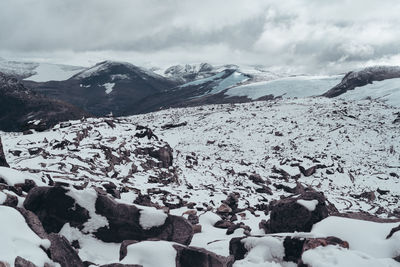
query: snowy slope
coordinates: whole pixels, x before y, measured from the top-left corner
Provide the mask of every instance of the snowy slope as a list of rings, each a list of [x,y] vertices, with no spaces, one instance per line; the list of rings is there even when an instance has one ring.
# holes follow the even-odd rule
[[[28,80],[37,82],[56,81],[62,81],[68,79],[83,69],[83,67],[74,66],[58,64],[43,63],[29,62],[9,61],[0,59],[0,72],[10,75],[19,77]]]
[[[352,100],[359,100],[367,98],[380,99],[385,101],[389,104],[400,108],[400,78],[396,78],[394,79],[389,79],[382,81],[376,81],[371,84],[356,88],[354,90],[350,90],[343,94],[338,97],[340,98]]]
[[[296,97],[303,97],[320,95],[340,81],[342,77],[338,75],[339,76],[298,76],[283,78],[278,78],[273,80],[251,83],[229,89],[225,94],[228,96],[246,96],[252,99],[256,99],[270,94],[276,97],[281,96],[285,98]]]

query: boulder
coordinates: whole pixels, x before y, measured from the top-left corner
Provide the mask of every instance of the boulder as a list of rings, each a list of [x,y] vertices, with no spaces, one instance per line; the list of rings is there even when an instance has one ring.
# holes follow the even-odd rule
[[[309,232],[314,224],[320,221],[328,216],[328,209],[326,204],[326,200],[323,194],[313,191],[303,193],[300,197],[289,197],[278,201],[271,207],[271,214],[269,222],[269,229],[271,233],[290,232]]]
[[[50,258],[54,261],[58,263],[63,267],[85,267],[82,261],[79,257],[77,253],[65,237],[57,234],[52,233],[48,235],[48,239],[50,240],[51,244],[49,251]]]
[[[58,233],[64,225],[66,223],[70,223],[71,226],[79,228],[90,218],[87,210],[76,203],[74,199],[66,194],[68,190],[62,187],[36,187],[30,190],[23,204],[26,209],[31,211],[37,215],[47,233]]]
[[[97,213],[107,218],[109,225],[98,229],[94,234],[99,239],[106,242],[121,242],[125,240],[146,240],[150,238],[157,238],[164,240],[171,241],[187,245],[191,241],[193,234],[192,224],[182,217],[169,215],[168,215],[163,225],[147,229],[143,229],[139,222],[140,218],[140,209],[133,205],[129,205],[118,203],[107,196],[99,194],[95,205]]]
[[[14,267],[36,267],[38,266],[29,261],[19,256],[17,258],[16,256],[14,263]],[[1,262],[0,265],[1,267]]]
[[[177,252],[176,261],[176,267],[232,267],[234,260],[233,256],[226,257],[218,255],[212,252],[206,250],[202,248],[190,247],[186,247],[177,245],[173,245]]]

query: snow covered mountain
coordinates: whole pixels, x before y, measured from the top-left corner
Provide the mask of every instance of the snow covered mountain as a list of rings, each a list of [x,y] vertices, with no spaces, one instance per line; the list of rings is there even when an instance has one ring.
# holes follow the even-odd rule
[[[312,266],[399,266],[400,245],[399,174],[400,144],[398,123],[393,123],[399,110],[382,101],[371,99],[351,101],[332,98],[316,97],[206,106],[165,110],[153,113],[121,118],[98,118],[59,124],[49,131],[25,135],[14,133],[2,135],[4,157],[12,168],[0,167],[0,233],[4,247],[0,255],[0,261],[7,263],[30,261],[37,265],[84,266],[83,262],[101,266],[121,266],[108,264],[135,264],[146,267],[201,266]]]
[[[176,86],[177,82],[163,77],[145,69],[123,62],[105,61],[99,63],[76,74],[67,80],[63,81],[52,81],[43,83],[39,83],[30,81],[24,81],[25,85],[39,93],[47,96],[65,101],[81,108],[94,115],[101,116],[111,113],[118,115],[127,115],[136,113],[136,106],[139,105],[142,99]]]

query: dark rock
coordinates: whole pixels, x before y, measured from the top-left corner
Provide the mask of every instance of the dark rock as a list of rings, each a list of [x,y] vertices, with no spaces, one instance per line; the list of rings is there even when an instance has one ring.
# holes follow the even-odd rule
[[[311,168],[306,169],[302,166],[299,166],[299,169],[302,174],[307,177],[311,176],[312,175],[316,172],[317,167],[315,166],[309,167]]]
[[[391,238],[393,234],[399,231],[400,231],[400,224],[399,226],[392,228],[390,232],[386,238],[387,239]]]
[[[191,247],[186,247],[177,245],[173,245],[177,252],[176,261],[176,267],[232,267],[234,260],[234,256],[225,257],[218,255],[214,253],[201,248]]]
[[[67,221],[73,227],[81,227],[89,218],[89,212],[85,209],[77,204],[74,199],[66,194],[68,190],[62,187],[34,187],[28,194],[24,202],[24,207],[37,215],[47,233],[51,233],[53,232],[58,233]]]
[[[322,246],[333,245],[348,249],[349,247],[349,243],[338,238],[337,237],[329,236],[330,237],[322,238],[310,238],[306,239],[306,240],[303,247],[303,252],[307,251],[307,250],[316,248],[317,247]]]
[[[49,249],[50,258],[64,267],[84,267],[84,265],[77,253],[65,237],[57,234],[52,233],[47,236],[50,241],[51,245]]]
[[[314,224],[320,221],[328,216],[328,211],[325,198],[322,193],[315,192],[311,191],[312,192],[306,192],[298,197],[290,197],[278,201],[272,206],[270,220],[270,230],[272,233],[287,232],[309,232]],[[314,211],[309,211],[306,207],[296,202],[299,200],[317,200],[318,202]]]
[[[217,221],[214,225],[214,227],[223,229],[227,229],[232,226],[235,225],[230,221],[224,220],[221,220]]]
[[[261,184],[265,183],[265,182],[259,174],[252,174],[249,176],[249,180],[250,180],[256,184]]]
[[[232,208],[228,206],[229,205],[223,203],[223,204],[220,205],[217,209],[216,213],[219,214],[225,215],[230,213],[232,212]]]
[[[283,244],[285,251],[285,255],[283,259],[286,261],[289,261],[296,262],[301,259],[301,256],[303,252],[303,247],[305,242],[305,238],[296,238],[286,237],[284,240]]]
[[[0,167],[10,167],[6,160],[5,153],[4,155],[3,147],[1,139],[1,136],[0,139]]]
[[[229,245],[229,254],[232,255],[233,255],[235,261],[244,259],[247,252],[247,250],[245,247],[243,242],[242,241],[242,240],[247,237],[237,237],[231,239]]]
[[[98,195],[95,206],[97,213],[107,218],[109,225],[99,229],[94,233],[96,237],[105,242],[121,242],[125,240],[145,240],[151,238],[158,238],[164,240],[171,241],[183,244],[189,244],[193,235],[192,225],[188,221],[182,217],[168,215],[168,216],[164,224],[158,227],[153,227],[147,230],[142,228],[139,222],[140,216],[140,209],[139,209],[133,205],[129,205],[118,203],[104,195]]]
[[[166,124],[161,126],[161,128],[165,130],[168,129],[180,127],[188,125],[187,124],[187,122],[181,122],[183,123],[171,124]]]
[[[18,203],[18,198],[16,196],[5,193],[6,195],[6,199],[2,205],[12,207],[17,207]]]
[[[238,210],[238,205],[240,194],[236,192],[232,192],[234,193],[230,193],[225,201],[222,202],[227,205],[228,205],[229,208],[231,208],[231,212],[234,213],[236,213]]]
[[[29,261],[19,256],[17,258],[16,256],[14,263],[14,267],[36,267],[38,266]],[[0,265],[1,267],[1,262]]]

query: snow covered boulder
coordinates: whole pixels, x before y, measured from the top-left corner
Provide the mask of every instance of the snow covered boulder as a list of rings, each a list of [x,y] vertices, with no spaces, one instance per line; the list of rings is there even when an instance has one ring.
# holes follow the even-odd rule
[[[328,209],[326,204],[326,200],[322,193],[320,193],[313,191],[308,191],[297,197],[291,197],[280,200],[273,204],[271,210],[271,214],[269,222],[269,233],[293,232],[297,231],[300,232],[309,232],[314,224],[320,221],[328,216]]]
[[[70,223],[71,226],[82,228],[83,224],[89,220],[89,211],[77,203],[74,198],[68,195],[69,190],[62,187],[36,187],[31,190],[24,201],[24,207],[37,215],[47,233],[58,233],[66,223]]]
[[[183,244],[189,244],[193,235],[192,225],[183,217],[168,215],[161,210],[149,207],[141,207],[140,209],[133,205],[129,205],[117,202],[106,195],[99,194],[95,204],[96,212],[107,219],[108,225],[98,229],[94,234],[99,239],[106,242],[121,242],[125,240],[137,240],[139,241],[154,238],[171,241]]]

